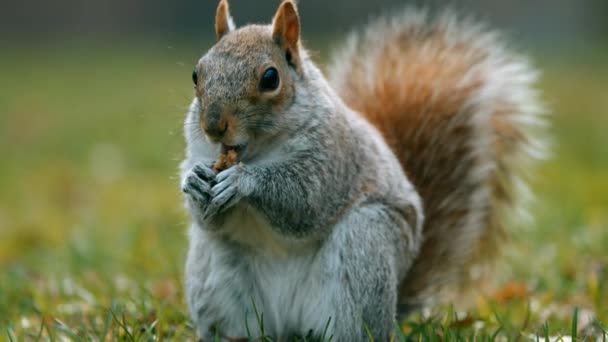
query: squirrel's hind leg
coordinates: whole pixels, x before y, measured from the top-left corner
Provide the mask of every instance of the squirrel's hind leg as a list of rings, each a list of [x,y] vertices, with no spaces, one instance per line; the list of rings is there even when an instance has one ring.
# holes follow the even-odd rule
[[[337,315],[333,331],[334,339],[341,341],[365,341],[369,340],[368,331],[377,341],[387,341],[394,331],[399,282],[403,277],[415,256],[419,243],[405,216],[400,211],[377,202],[369,201],[351,210],[337,225],[323,247],[321,252],[326,254],[325,260],[329,262],[329,267],[334,267],[342,288],[333,299]],[[404,236],[411,237],[411,241],[404,241]]]

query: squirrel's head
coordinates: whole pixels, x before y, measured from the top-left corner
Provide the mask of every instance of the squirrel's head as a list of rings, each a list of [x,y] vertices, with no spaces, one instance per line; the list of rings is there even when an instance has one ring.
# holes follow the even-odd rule
[[[300,37],[300,23],[295,3],[290,0],[283,1],[278,8],[271,25],[249,25],[236,29],[231,18],[227,0],[221,0],[217,9],[215,26],[217,39],[216,44],[200,59],[193,72],[197,106],[196,112],[200,129],[212,143],[221,144],[223,148],[231,148],[242,149],[252,142],[259,142],[283,132],[285,123],[281,116],[294,102],[296,83],[302,76]]]

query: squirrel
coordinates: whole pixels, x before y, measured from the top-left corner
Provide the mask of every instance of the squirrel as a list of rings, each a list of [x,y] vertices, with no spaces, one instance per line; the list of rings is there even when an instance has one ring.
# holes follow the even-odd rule
[[[522,176],[536,156],[539,123],[543,123],[543,110],[535,90],[536,73],[525,57],[509,51],[497,34],[474,22],[447,12],[433,16],[414,8],[378,18],[353,33],[335,53],[325,77],[300,41],[300,17],[294,0],[283,0],[269,25],[250,24],[236,29],[226,0],[220,0],[215,19],[216,43],[200,58],[192,75],[195,95],[185,121],[186,157],[181,166],[181,189],[192,218],[185,275],[187,301],[198,336],[207,341],[219,336],[223,340],[259,339],[264,334],[283,341],[293,336],[332,337],[336,341],[387,340],[392,336],[396,318],[431,302],[470,281],[474,269],[492,259],[507,236],[506,222],[515,215],[520,199]],[[227,155],[235,161],[220,168],[213,163]]]

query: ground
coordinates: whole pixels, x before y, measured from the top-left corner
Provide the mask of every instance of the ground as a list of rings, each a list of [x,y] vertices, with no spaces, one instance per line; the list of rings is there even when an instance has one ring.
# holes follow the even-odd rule
[[[0,340],[49,338],[147,340],[155,338],[196,339],[183,300],[183,269],[186,247],[186,216],[182,208],[176,168],[184,152],[181,125],[191,94],[190,73],[203,44],[109,43],[93,46],[85,42],[28,46],[18,44],[2,53],[0,90],[0,251]],[[555,58],[556,54],[537,54],[534,59],[544,72],[539,87],[552,111],[550,132],[553,138],[553,158],[542,164],[532,185],[538,199],[529,209],[537,219],[515,230],[510,244],[495,269],[495,286],[484,295],[474,295],[473,306],[465,311],[448,306],[400,321],[402,339],[459,339],[475,336],[485,339],[542,336],[601,336],[608,323],[608,94],[608,57],[602,51]]]

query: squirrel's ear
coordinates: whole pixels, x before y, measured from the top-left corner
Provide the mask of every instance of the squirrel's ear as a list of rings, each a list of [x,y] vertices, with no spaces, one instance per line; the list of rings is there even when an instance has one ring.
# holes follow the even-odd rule
[[[300,34],[300,21],[295,2],[291,0],[285,0],[280,5],[273,19],[273,38],[285,51],[289,63],[292,63],[291,59],[298,57]]]
[[[230,17],[228,1],[226,0],[220,0],[216,13],[215,28],[217,39],[218,41],[226,34],[235,29],[235,26],[231,16]]]

